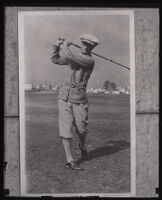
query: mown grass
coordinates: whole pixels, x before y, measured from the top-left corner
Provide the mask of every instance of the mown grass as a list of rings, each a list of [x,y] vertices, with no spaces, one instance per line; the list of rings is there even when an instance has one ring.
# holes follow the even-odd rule
[[[103,94],[88,94],[89,100],[89,132],[87,138],[87,146],[89,154],[88,159],[80,164],[86,170],[82,171],[77,171],[69,170],[64,167],[65,161],[65,156],[61,141],[58,132],[58,119],[57,96],[56,94],[37,94],[27,93],[26,96],[26,158],[27,184],[27,192],[30,193],[107,193],[121,193],[130,192],[130,109],[129,96],[121,95],[116,96]],[[78,138],[74,134],[73,141],[74,157],[80,157],[80,152],[78,146]]]

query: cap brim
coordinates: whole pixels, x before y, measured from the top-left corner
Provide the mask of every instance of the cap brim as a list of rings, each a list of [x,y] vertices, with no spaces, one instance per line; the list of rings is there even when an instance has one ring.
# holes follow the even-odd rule
[[[95,46],[98,44],[96,43],[94,43],[88,40],[82,39],[81,38],[81,42],[84,42],[92,45]]]

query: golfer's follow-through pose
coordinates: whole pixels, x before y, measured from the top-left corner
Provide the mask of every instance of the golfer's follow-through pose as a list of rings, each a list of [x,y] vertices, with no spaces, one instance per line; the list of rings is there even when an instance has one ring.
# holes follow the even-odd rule
[[[88,100],[86,96],[86,90],[87,84],[93,70],[94,66],[94,60],[92,56],[91,57],[91,52],[94,47],[99,44],[98,39],[94,36],[90,34],[85,34],[80,37],[81,43],[81,54],[77,55],[71,52],[69,47],[72,43],[66,41],[62,39],[58,39],[53,47],[54,47],[54,50],[52,58],[52,62],[61,65],[69,65],[69,74],[67,74],[67,78],[62,85],[60,90],[58,103],[59,105],[59,132],[62,139],[63,145],[65,152],[67,161],[64,167],[70,168],[76,170],[83,170],[79,165],[79,163],[73,158],[72,153],[72,133],[75,132],[79,135],[80,142],[79,146],[81,151],[81,159],[85,159],[87,155],[87,151],[85,141],[86,143],[86,136],[88,132],[87,126],[88,124]]]

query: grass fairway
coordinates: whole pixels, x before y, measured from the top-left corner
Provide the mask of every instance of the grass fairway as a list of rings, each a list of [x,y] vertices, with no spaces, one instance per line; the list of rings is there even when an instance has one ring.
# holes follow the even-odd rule
[[[89,100],[89,133],[87,137],[87,146],[89,154],[88,159],[80,164],[86,170],[82,171],[75,171],[64,168],[65,160],[65,156],[61,141],[58,135],[58,119],[57,94],[40,94],[26,93],[26,102],[25,106],[26,110],[26,160],[27,182],[27,193],[108,193],[123,193],[130,192],[130,107],[129,96],[123,95],[88,94]],[[78,146],[78,139],[75,134],[73,138],[74,156],[77,157],[81,156]]]

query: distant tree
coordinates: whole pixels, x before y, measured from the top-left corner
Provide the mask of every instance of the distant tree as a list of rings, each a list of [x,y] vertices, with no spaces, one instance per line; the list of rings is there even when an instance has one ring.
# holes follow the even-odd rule
[[[60,86],[57,86],[56,91],[59,92],[60,88]]]
[[[53,85],[49,84],[49,91],[52,91],[52,86]]]
[[[36,90],[35,85],[36,84],[32,83],[32,91],[35,91]]]
[[[106,80],[103,85],[103,88],[108,91],[111,92],[117,90],[117,85],[113,82],[109,82],[111,81]]]
[[[105,90],[109,90],[110,84],[111,83],[107,80],[106,80],[103,85],[103,87]]]
[[[111,82],[111,86],[113,90],[117,90],[117,85],[113,82]]]

